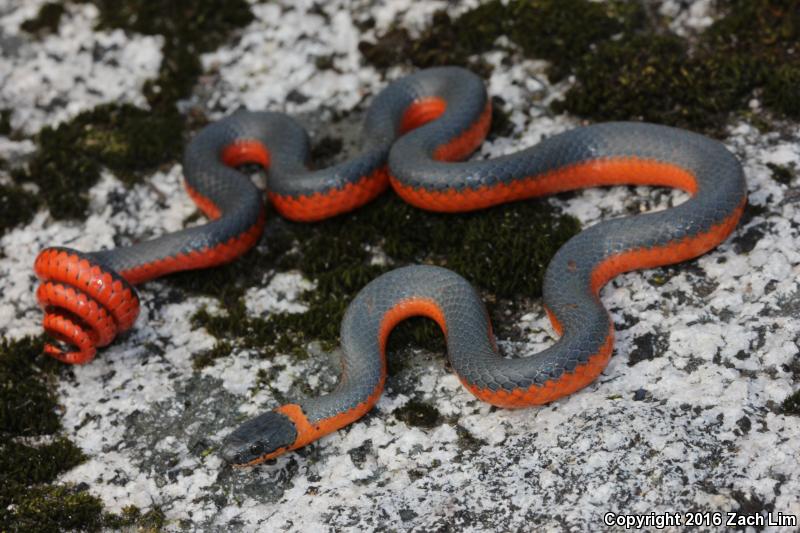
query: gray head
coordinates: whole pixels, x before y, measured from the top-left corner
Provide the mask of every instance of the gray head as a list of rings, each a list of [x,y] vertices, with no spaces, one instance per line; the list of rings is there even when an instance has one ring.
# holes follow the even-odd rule
[[[269,411],[247,421],[236,429],[224,439],[220,453],[227,462],[236,465],[242,465],[254,462],[274,452],[291,445],[296,440],[297,432],[295,425],[287,416],[275,411]]]

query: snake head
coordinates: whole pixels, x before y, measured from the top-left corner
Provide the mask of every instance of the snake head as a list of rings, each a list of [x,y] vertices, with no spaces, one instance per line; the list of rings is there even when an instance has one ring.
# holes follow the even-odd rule
[[[225,438],[222,444],[221,455],[228,463],[238,466],[253,465],[275,457],[288,450],[297,438],[297,430],[293,421],[285,415],[275,411],[269,411],[249,420],[240,426]]]

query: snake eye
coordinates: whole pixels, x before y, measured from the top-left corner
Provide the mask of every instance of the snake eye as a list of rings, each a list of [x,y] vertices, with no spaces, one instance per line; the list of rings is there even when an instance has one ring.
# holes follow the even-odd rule
[[[265,453],[264,446],[262,442],[258,442],[258,443],[251,445],[249,449],[250,453],[254,455],[261,455]]]

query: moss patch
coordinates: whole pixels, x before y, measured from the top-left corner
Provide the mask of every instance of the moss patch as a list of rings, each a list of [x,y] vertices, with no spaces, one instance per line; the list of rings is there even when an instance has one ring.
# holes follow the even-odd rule
[[[21,28],[28,33],[51,33],[57,31],[62,17],[65,11],[64,6],[60,3],[50,2],[42,5],[36,17],[25,21],[21,24]]]
[[[166,518],[163,511],[159,507],[155,507],[144,513],[137,506],[131,505],[123,508],[121,515],[104,515],[104,527],[111,528],[117,530],[125,528],[134,528],[137,532],[146,533],[161,531],[166,526]]]
[[[701,35],[694,46],[673,35],[651,33],[645,25],[638,34],[633,33],[620,39],[599,44],[596,53],[585,55],[574,68],[579,83],[567,93],[565,101],[558,108],[596,119],[642,119],[717,133],[725,125],[731,111],[747,111],[749,100],[760,95],[765,106],[780,114],[795,118],[800,115],[796,97],[796,83],[800,76],[800,56],[795,49],[800,36],[800,13],[794,0],[726,0],[718,3],[724,15]]]
[[[79,464],[85,460],[84,454],[69,440],[61,438],[51,443],[36,447],[9,441],[3,443],[0,458],[1,475],[6,476],[6,483],[22,480],[32,484],[46,483],[55,479],[58,474]]]
[[[179,0],[163,3],[144,0],[86,0],[96,4],[100,11],[100,26],[104,28],[119,28],[138,33],[150,35],[162,35],[165,40],[163,61],[157,78],[148,82],[145,87],[145,94],[153,107],[163,109],[172,108],[177,100],[187,97],[197,78],[203,72],[198,55],[216,49],[228,39],[232,31],[245,26],[254,19],[246,0],[207,0],[200,2],[193,0]]]
[[[8,109],[3,109],[5,110],[0,110],[0,135],[8,136],[12,131],[11,125],[10,121],[12,112]]]
[[[501,206],[476,213],[458,214],[440,214],[424,212],[405,204],[391,193],[356,212],[315,224],[289,224],[266,239],[268,251],[254,251],[232,264],[206,272],[186,272],[174,276],[176,283],[188,290],[218,297],[225,311],[218,315],[201,310],[193,316],[194,326],[205,328],[214,336],[244,347],[258,349],[265,357],[280,352],[305,353],[304,343],[319,339],[328,350],[338,343],[339,324],[346,307],[358,291],[380,274],[404,264],[419,263],[437,264],[457,271],[485,292],[490,305],[494,298],[514,298],[539,296],[545,267],[556,250],[580,228],[572,217],[559,216],[544,202],[531,201]],[[318,286],[301,297],[310,310],[299,314],[271,314],[265,317],[248,316],[242,297],[247,287],[261,283],[266,273],[274,269],[282,270],[299,269]],[[426,346],[441,349],[442,338],[434,326],[418,321],[419,326],[393,336],[392,343],[424,342]],[[377,249],[389,257],[388,264],[374,264],[371,259]],[[195,362],[201,366],[229,348],[225,347]]]
[[[733,111],[747,112],[750,98],[757,97],[776,114],[800,118],[800,100],[796,97],[800,76],[800,54],[796,48],[800,38],[800,11],[795,0],[719,0],[718,5],[724,15],[692,44],[669,32],[664,20],[646,16],[639,2],[592,2],[588,0],[513,0],[505,4],[495,0],[468,11],[454,20],[440,12],[416,40],[403,29],[393,28],[373,43],[361,43],[360,49],[368,61],[382,69],[403,62],[420,67],[448,64],[464,65],[484,74],[488,68],[476,55],[498,47],[497,38],[507,36],[528,57],[546,59],[551,63],[548,74],[552,82],[573,74],[577,81],[567,93],[564,100],[553,104],[555,112],[568,112],[596,120],[646,120],[719,134]]]
[[[0,185],[0,235],[10,228],[30,221],[35,213],[40,202],[38,196],[19,187],[12,185]]]
[[[56,218],[83,217],[88,205],[88,190],[99,180],[101,167],[107,167],[127,183],[133,183],[162,163],[176,158],[181,153],[183,120],[176,114],[158,114],[129,105],[108,104],[82,113],[73,119],[54,128],[46,127],[38,136],[39,151],[27,167],[14,170],[11,174],[17,183],[29,181],[38,184],[41,197],[49,206],[51,214]]]
[[[785,185],[789,185],[793,179],[794,175],[793,169],[789,167],[784,165],[780,165],[772,163],[767,163],[767,167],[771,170],[771,177],[776,181],[780,183]]]
[[[415,400],[411,400],[401,407],[393,411],[393,414],[408,425],[413,427],[432,428],[441,424],[441,415],[436,408],[429,404]]]
[[[361,41],[359,48],[367,61],[379,68],[385,68],[405,63],[421,68],[442,65],[461,65],[487,75],[489,67],[474,56],[499,47],[496,41],[504,35],[515,42],[527,56],[550,60],[550,77],[557,81],[569,72],[569,67],[597,41],[608,39],[624,30],[637,25],[644,17],[639,3],[621,2],[595,3],[584,0],[513,0],[509,2],[494,0],[472,9],[453,19],[444,11],[434,14],[431,25],[416,39],[412,39],[405,29],[395,27],[379,37],[375,43]]]
[[[85,215],[89,188],[98,181],[102,167],[108,168],[130,185],[163,163],[175,160],[182,150],[186,117],[179,113],[176,104],[180,99],[188,97],[201,71],[199,54],[216,48],[225,41],[233,30],[250,22],[253,16],[245,0],[228,1],[216,0],[202,2],[180,1],[163,4],[136,0],[117,1],[91,0],[100,10],[100,27],[121,29],[151,35],[163,35],[165,39],[162,64],[157,78],[147,82],[144,91],[152,109],[145,110],[126,104],[107,104],[86,112],[55,128],[44,128],[36,138],[40,150],[26,168],[15,169],[13,176],[17,183],[30,182],[39,184],[42,198],[55,218],[79,218]],[[24,218],[12,218],[13,223],[25,222]]]
[[[742,81],[753,76],[749,65],[692,57],[685,41],[673,35],[636,35],[624,40],[605,43],[594,53],[586,56],[576,68],[578,84],[567,92],[565,100],[555,105],[557,111],[567,111],[600,120],[635,119],[705,130],[724,124],[730,110],[735,108],[751,91]]]
[[[53,382],[59,363],[42,356],[42,339],[27,337],[13,342],[3,339],[0,345],[0,474],[0,531],[58,531],[62,528],[91,527],[94,520],[84,521],[85,513],[93,516],[95,507],[100,506],[99,500],[86,493],[62,486],[48,486],[58,475],[84,461],[83,453],[67,439],[57,438],[48,443],[36,446],[19,442],[20,437],[34,437],[47,438],[56,434],[61,428]]]
[[[159,522],[153,520],[153,513],[163,515],[159,509],[146,513],[116,515],[104,512],[101,500],[88,492],[86,486],[52,484],[59,475],[83,462],[86,458],[82,451],[68,439],[58,436],[61,426],[55,387],[59,375],[66,367],[42,354],[43,339],[27,337],[16,341],[0,340],[0,531],[28,531],[55,532],[69,530],[84,530],[95,531],[103,528],[136,527],[149,528],[154,531],[160,528]]]
[[[24,498],[14,504],[13,510],[9,513],[14,520],[7,526],[19,531],[29,531],[56,532],[68,530],[99,530],[101,525],[102,504],[98,499],[85,491],[73,486],[40,486],[29,488]]]
[[[228,342],[224,341],[216,342],[213,348],[197,355],[193,359],[193,367],[196,369],[201,369],[212,364],[217,359],[230,355],[233,346]],[[206,317],[209,314],[204,310],[199,312],[205,317],[202,319],[194,319],[200,323],[207,322],[213,319],[210,316]]]
[[[781,405],[781,409],[783,413],[796,416],[800,416],[800,389],[798,391],[789,396],[783,401]]]
[[[794,62],[781,65],[774,69],[771,74],[766,76],[766,81],[764,85],[763,99],[765,104],[769,107],[778,111],[794,119],[800,118],[800,99],[797,95],[797,88],[800,87],[800,62],[796,58]]]
[[[27,337],[17,341],[0,341],[0,403],[0,435],[27,436],[36,436],[54,434],[60,427],[60,421],[56,411],[56,399],[52,390],[52,380],[57,364],[54,360],[40,356],[44,342],[39,338]]]

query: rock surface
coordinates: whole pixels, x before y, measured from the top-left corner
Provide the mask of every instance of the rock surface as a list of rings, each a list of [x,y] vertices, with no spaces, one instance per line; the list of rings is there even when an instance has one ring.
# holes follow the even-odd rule
[[[618,336],[612,361],[598,381],[580,392],[541,408],[516,411],[498,410],[475,400],[446,368],[440,354],[406,353],[413,361],[392,377],[374,412],[345,430],[269,464],[242,470],[227,468],[214,451],[222,437],[246,417],[308,392],[319,393],[335,383],[336,358],[311,346],[306,360],[285,353],[266,360],[240,349],[200,371],[193,370],[193,356],[211,348],[216,340],[203,329],[193,329],[189,316],[202,305],[216,308],[213,298],[186,297],[165,279],[141,287],[142,312],[135,328],[59,384],[65,432],[90,458],[60,480],[85,484],[113,511],[130,504],[163,509],[170,529],[293,530],[345,529],[458,530],[600,529],[605,513],[776,511],[800,517],[800,418],[782,412],[780,404],[797,389],[800,331],[800,181],[775,181],[769,163],[800,169],[800,128],[788,122],[768,133],[741,119],[731,125],[724,143],[741,159],[748,179],[751,208],[732,238],[701,259],[672,267],[627,274],[614,279],[600,294],[614,319]],[[287,2],[253,3],[254,20],[236,41],[202,57],[206,75],[194,98],[215,120],[241,106],[284,110],[303,117],[319,136],[334,113],[361,106],[387,83],[383,75],[362,63],[357,43],[394,24],[417,29],[448,3]],[[36,13],[37,1],[21,7],[0,6],[2,41],[18,43],[0,54],[0,107],[13,109],[11,125],[29,135],[103,102],[122,100],[142,104],[142,83],[156,72],[160,59],[159,38],[93,30],[94,7],[79,4],[69,7],[57,33],[32,42],[17,34],[17,24]],[[33,259],[41,248],[56,243],[90,251],[179,229],[196,208],[182,189],[179,163],[128,189],[109,172],[91,189],[90,216],[83,222],[54,221],[44,209],[28,225],[8,231],[0,240],[0,333],[9,339],[39,333],[41,316],[34,299]],[[495,67],[487,87],[505,100],[514,134],[485,145],[478,157],[509,153],[578,124],[574,117],[551,114],[545,106],[570,84],[549,85],[540,61],[501,62],[501,56],[489,52],[483,59]],[[684,197],[676,192],[620,188],[587,191],[550,201],[586,225],[612,217],[671,206]],[[297,295],[314,284],[293,271],[265,273],[263,284],[247,292],[248,313],[305,312]],[[521,339],[499,341],[505,354],[532,356],[553,341],[554,334],[539,303],[532,303],[520,319]],[[686,34],[708,25],[714,14],[710,7],[686,9],[671,1],[662,10]],[[0,157],[13,161],[35,149],[29,141],[0,137]],[[362,32],[355,24],[369,12],[376,26]],[[332,54],[332,68],[320,69],[314,59]],[[259,371],[271,379],[267,387],[258,381]],[[387,79],[404,73],[393,68]]]

